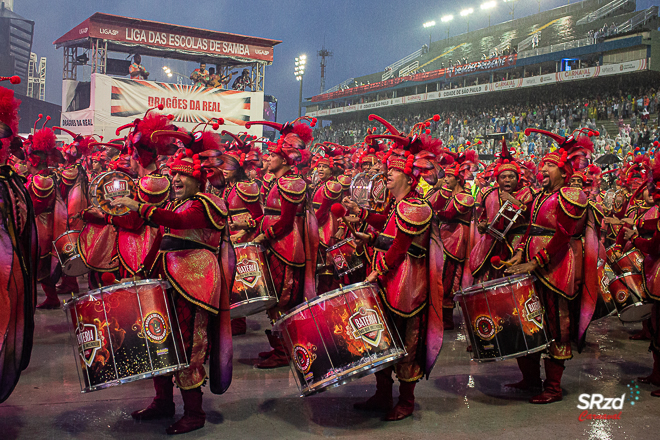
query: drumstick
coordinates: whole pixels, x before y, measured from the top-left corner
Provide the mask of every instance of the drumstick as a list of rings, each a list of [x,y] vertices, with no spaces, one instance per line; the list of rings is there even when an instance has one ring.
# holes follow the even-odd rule
[[[336,217],[343,220],[349,229],[354,235],[357,238],[356,230],[352,224],[346,218],[347,211],[345,207],[339,203],[332,204],[331,210],[332,214]]]
[[[505,261],[501,261],[501,258],[498,256],[493,256],[490,261],[493,266],[511,266],[514,264]]]

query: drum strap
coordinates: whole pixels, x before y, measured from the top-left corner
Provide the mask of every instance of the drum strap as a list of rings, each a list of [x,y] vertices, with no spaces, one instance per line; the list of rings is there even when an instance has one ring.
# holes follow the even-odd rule
[[[272,208],[270,207],[265,207],[264,210],[264,215],[281,216],[281,209]],[[305,215],[304,211],[302,212],[298,212],[297,211],[296,216],[301,217]]]
[[[529,235],[532,236],[552,236],[557,232],[553,229],[551,229],[539,226],[534,225],[532,226],[531,226]]]
[[[208,250],[214,253],[218,252],[216,248],[212,246],[208,246],[198,242],[193,241],[170,236],[165,235],[162,239],[160,246],[160,251],[169,251],[186,250],[201,249]]]
[[[462,219],[460,219],[454,218],[456,219],[446,220],[445,220],[440,223],[451,224],[461,224],[469,226],[470,225],[470,221]]]
[[[374,250],[382,252],[387,252],[393,244],[394,238],[388,237],[380,233],[374,244]],[[426,254],[426,249],[412,243],[409,247],[407,253],[415,258],[423,258]]]

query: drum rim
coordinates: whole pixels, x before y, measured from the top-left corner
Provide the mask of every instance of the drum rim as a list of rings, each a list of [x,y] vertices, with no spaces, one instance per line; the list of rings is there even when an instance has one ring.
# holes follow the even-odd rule
[[[617,262],[624,258],[625,257],[633,253],[638,253],[642,255],[643,257],[643,253],[639,250],[640,249],[634,248],[625,253],[618,259],[614,262]]]
[[[344,239],[326,250],[329,252],[337,248],[342,246],[347,243],[351,241],[355,241],[353,236]]]
[[[189,363],[160,369],[116,379],[89,387],[84,387],[81,389],[81,393],[85,393],[97,391],[111,387],[134,382],[140,380],[152,378],[185,369],[189,367]]]
[[[53,241],[53,243],[57,242],[58,240],[64,236],[69,234],[70,233],[74,232],[80,234],[81,232],[81,230],[68,230],[61,234],[56,238]]]
[[[543,345],[537,347],[533,349],[507,355],[503,356],[499,356],[494,358],[489,358],[479,359],[474,357],[474,354],[471,358],[471,361],[479,363],[489,362],[493,362],[509,360],[524,356],[529,354],[533,354],[547,349],[555,339],[553,338]]]
[[[395,348],[399,351],[397,353],[393,353],[383,356],[363,365],[356,366],[344,372],[340,375],[336,375],[330,378],[326,378],[319,382],[312,384],[316,386],[301,388],[302,395],[307,397],[326,390],[340,386],[363,377],[366,375],[371,374],[375,368],[392,363],[394,363],[407,355],[405,348]],[[363,376],[353,377],[357,374],[362,372],[366,373]],[[328,384],[319,389],[317,386],[322,384]],[[347,376],[349,372],[354,373]],[[344,380],[344,379],[352,378],[349,380]]]
[[[106,286],[96,289],[87,291],[86,293],[64,301],[63,308],[67,308],[88,296],[105,293],[110,293],[130,285],[137,287],[138,286],[142,286],[150,284],[160,284],[164,285],[165,290],[171,288],[170,284],[167,280],[157,279],[146,279],[144,280],[130,281],[110,286]]]
[[[322,300],[330,299],[332,293],[335,297],[336,295],[335,292],[351,291],[355,289],[349,289],[341,287],[339,288],[325,293],[310,300],[306,300],[302,303],[297,306],[286,314],[280,317],[273,325],[273,330],[278,330],[282,323],[288,319],[296,314],[300,313],[303,309],[308,308],[312,305],[314,305]],[[350,287],[366,285],[373,286],[378,291],[378,287],[373,283],[363,281],[361,282],[352,284],[346,287]]]
[[[621,314],[628,310],[628,311],[633,310],[639,307],[649,306],[653,307],[653,304],[649,302],[639,301],[640,302],[635,302],[624,307],[621,311],[617,311],[617,314],[620,321],[624,323],[629,323],[640,322],[648,318],[653,311],[649,311],[648,316],[645,315],[644,317],[633,320],[623,320]]]
[[[608,287],[613,283],[619,279],[619,278],[623,278],[632,275],[636,275],[642,277],[642,279],[644,278],[642,273],[634,272],[625,272],[620,275],[615,276],[614,279],[612,279],[608,285]]]
[[[514,284],[513,280],[517,279],[522,280],[529,278],[532,283],[536,281],[536,277],[532,274],[518,274],[505,277],[499,278],[474,285],[462,290],[458,291],[454,296],[454,301],[456,297],[466,296],[481,292],[485,290],[492,290],[492,286],[497,286],[501,284],[503,286]],[[502,280],[508,280],[505,282]]]

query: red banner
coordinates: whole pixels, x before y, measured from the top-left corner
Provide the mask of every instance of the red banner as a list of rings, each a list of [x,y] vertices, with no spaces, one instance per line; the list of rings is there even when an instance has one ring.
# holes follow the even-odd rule
[[[476,73],[488,71],[506,67],[511,67],[516,65],[517,59],[517,54],[507,56],[489,59],[451,67],[447,69],[447,77],[453,77],[460,76],[472,73]]]
[[[425,81],[441,77],[445,75],[445,69],[439,69],[434,71],[419,73],[404,77],[393,78],[383,81],[373,83],[356,87],[352,87],[347,89],[319,95],[312,97],[312,102],[318,102],[357,94],[361,94],[372,91],[391,87],[407,81]]]
[[[273,45],[279,43],[278,41],[205,30],[141,20],[118,17],[112,20],[107,19],[107,14],[96,13],[53,43],[59,45],[67,41],[84,38],[98,38],[112,41],[186,51],[198,52],[204,54],[230,56],[258,60],[273,61]],[[263,44],[254,44],[255,41]]]

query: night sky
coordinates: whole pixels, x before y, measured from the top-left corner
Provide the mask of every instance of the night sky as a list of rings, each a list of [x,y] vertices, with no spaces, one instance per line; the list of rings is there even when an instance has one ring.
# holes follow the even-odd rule
[[[101,12],[213,30],[283,40],[275,49],[273,65],[266,68],[265,93],[274,95],[279,101],[278,121],[292,120],[297,116],[299,86],[294,76],[294,58],[302,53],[307,55],[308,67],[305,73],[303,95],[309,97],[319,93],[320,81],[320,60],[315,53],[324,46],[333,53],[326,72],[326,90],[346,79],[380,71],[386,66],[428,44],[429,32],[421,24],[434,19],[438,24],[431,30],[433,42],[446,37],[446,28],[439,18],[447,14],[455,15],[450,27],[450,36],[466,32],[466,19],[460,16],[460,8],[473,7],[475,12],[470,16],[470,31],[488,26],[488,13],[479,9],[481,0],[459,2],[420,0],[414,2],[397,0],[361,1],[334,0],[330,1],[278,1],[252,0],[247,2],[205,1],[177,1],[169,0],[148,2],[136,0],[91,1],[87,0],[15,0],[14,12],[36,22],[32,51],[47,58],[47,101],[61,104],[61,80],[63,49],[56,50],[52,42],[96,12]],[[537,0],[519,0],[515,7],[515,17],[537,13],[539,6]],[[510,19],[510,7],[500,1],[491,14],[491,25]],[[149,79],[166,80],[160,71],[167,61],[148,60],[144,65],[152,74]],[[564,5],[565,1],[550,0],[541,2],[541,11]],[[637,10],[652,6],[653,0],[637,0]],[[178,71],[195,67],[181,63],[169,67]]]

